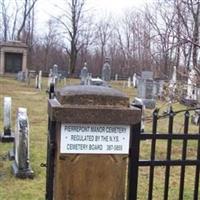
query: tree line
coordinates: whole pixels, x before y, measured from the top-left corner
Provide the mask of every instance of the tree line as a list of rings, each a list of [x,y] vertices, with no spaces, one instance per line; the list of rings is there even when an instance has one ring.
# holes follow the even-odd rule
[[[117,74],[123,78],[134,74],[132,73],[141,73],[142,70],[152,70],[157,78],[169,79],[174,65],[176,66],[180,77],[184,77],[188,70],[192,68],[200,73],[199,58],[199,50],[200,0],[155,0],[140,9],[130,8],[124,11],[122,15],[114,16],[103,14],[100,16],[87,4],[87,0],[63,0],[63,4],[57,5],[58,14],[55,16],[50,16],[47,24],[45,28],[47,31],[41,35],[37,30],[37,23],[34,21],[37,15],[36,8],[40,4],[40,0],[0,0],[1,9],[0,10],[0,37],[1,41],[18,40],[25,42],[28,46],[29,55],[28,60],[28,65],[29,69],[42,70],[47,73],[51,67],[56,63],[62,70],[67,70],[70,75],[77,76],[86,61],[87,62],[89,71],[95,76],[99,76],[105,59],[109,58],[112,69],[112,75]]]

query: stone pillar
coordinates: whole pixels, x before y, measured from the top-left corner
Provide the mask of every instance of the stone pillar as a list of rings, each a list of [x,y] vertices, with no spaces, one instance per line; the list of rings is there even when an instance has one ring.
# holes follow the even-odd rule
[[[126,200],[128,191],[128,168],[130,147],[129,146],[133,125],[140,124],[141,118],[141,110],[129,107],[129,98],[122,93],[114,89],[108,87],[94,86],[69,86],[56,91],[56,98],[49,100],[48,108],[49,120],[48,150],[47,167],[47,174],[46,199],[51,200],[64,200],[68,199],[73,200]]]
[[[27,51],[23,51],[23,55],[22,64],[22,71],[26,71],[27,69]]]
[[[27,113],[27,109],[25,108],[18,108],[16,122],[16,126],[15,135],[16,133],[14,148],[14,154],[15,160],[12,166],[12,170],[14,175],[19,178],[33,178],[34,174],[30,166],[29,151],[29,126]]]
[[[4,130],[1,136],[1,141],[4,142],[13,142],[14,140],[14,136],[11,129],[11,107],[12,101],[11,97],[4,97],[4,103],[3,107],[4,111],[4,115],[3,119],[4,121]]]

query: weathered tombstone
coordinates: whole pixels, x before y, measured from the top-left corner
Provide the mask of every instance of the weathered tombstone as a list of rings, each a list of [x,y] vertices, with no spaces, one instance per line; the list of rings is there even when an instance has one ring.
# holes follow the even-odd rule
[[[42,85],[42,71],[40,69],[38,77],[38,89],[40,89],[41,91]]]
[[[174,66],[173,69],[172,77],[169,84],[169,97],[173,102],[173,100],[175,97],[175,93],[177,85],[176,86],[177,78],[176,66]]]
[[[28,70],[27,75],[27,81],[29,86],[31,83],[31,79],[35,79],[36,75],[36,71],[32,70]]]
[[[136,88],[137,88],[137,77],[136,73],[134,73],[133,78],[133,87]]]
[[[3,122],[4,129],[2,134],[0,138],[2,142],[13,142],[14,140],[14,134],[12,133],[11,126],[12,125],[11,122],[11,109],[12,101],[11,97],[4,97],[3,112],[3,120],[4,124]]]
[[[115,81],[118,81],[118,74],[115,74]]]
[[[29,149],[29,126],[27,113],[27,109],[25,108],[18,108],[16,122],[15,139],[14,148],[14,152],[15,160],[13,164],[12,165],[12,170],[15,176],[19,178],[33,178],[34,174],[30,166]]]
[[[197,77],[195,70],[192,69],[189,74],[187,88],[187,98],[193,100],[197,100],[197,96],[196,85],[196,75]]]
[[[54,64],[52,70],[52,84],[53,82],[56,87],[58,81],[60,77],[58,71],[58,65]]]
[[[87,85],[88,76],[89,74],[87,66],[87,63],[84,63],[84,67],[82,68],[80,76],[81,80],[81,83],[79,84],[83,85]]]
[[[156,100],[155,102],[154,95],[154,91],[153,86],[154,88],[153,73],[150,71],[143,71],[142,74],[141,78],[139,79],[138,88],[137,86],[138,92],[138,97],[134,97],[136,98],[134,100],[136,104],[138,103],[139,105],[142,100],[142,104],[146,107],[144,108],[148,108],[152,109],[155,108]]]
[[[127,84],[128,88],[132,87],[131,86],[131,77],[128,77]]]
[[[111,67],[109,63],[109,59],[106,59],[104,64],[102,68],[102,78],[101,76],[102,80],[107,81],[109,82],[111,79]]]
[[[139,133],[140,129],[141,111],[138,109],[129,107],[129,98],[122,93],[109,87],[93,86],[80,86],[68,86],[56,92],[56,99],[50,99],[48,104],[49,126],[47,168],[47,172],[46,199],[51,200],[64,200],[68,199],[73,200],[122,200],[127,198],[129,190],[128,176],[131,176],[131,158],[134,151],[133,142],[135,133]]]
[[[39,77],[37,74],[35,77],[35,88],[38,89]]]

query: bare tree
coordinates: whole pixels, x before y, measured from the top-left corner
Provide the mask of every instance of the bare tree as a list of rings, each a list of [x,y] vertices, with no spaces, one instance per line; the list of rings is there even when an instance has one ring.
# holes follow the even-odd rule
[[[23,30],[24,30],[27,20],[30,15],[32,10],[33,10],[35,5],[38,0],[24,0],[23,5],[22,16],[22,20],[19,26],[17,33],[17,40],[21,40],[22,39],[21,36]]]
[[[60,16],[56,18],[58,22],[62,27],[64,31],[63,32],[68,42],[68,44],[64,47],[66,50],[69,56],[69,72],[70,74],[74,74],[76,67],[78,54],[80,50],[82,45],[80,39],[80,34],[83,29],[82,30],[83,22],[84,11],[83,9],[85,4],[85,0],[64,0],[65,6],[64,8],[57,6],[63,14]]]

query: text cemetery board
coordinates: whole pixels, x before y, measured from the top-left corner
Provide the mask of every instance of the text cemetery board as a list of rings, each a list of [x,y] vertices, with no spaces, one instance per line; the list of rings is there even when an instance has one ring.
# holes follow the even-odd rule
[[[129,152],[130,126],[122,125],[104,125],[84,124],[61,124],[61,134],[60,153],[79,154],[128,154]]]

